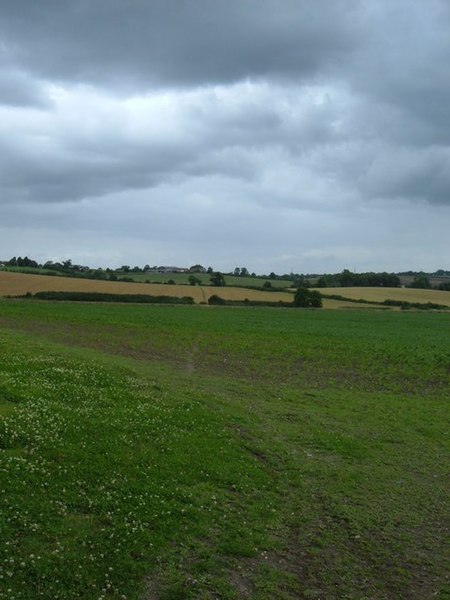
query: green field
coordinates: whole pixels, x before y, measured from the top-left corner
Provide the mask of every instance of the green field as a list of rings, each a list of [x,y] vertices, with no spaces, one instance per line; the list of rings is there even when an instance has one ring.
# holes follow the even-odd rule
[[[167,283],[172,280],[175,284],[190,285],[189,277],[193,275],[200,280],[202,285],[211,285],[210,278],[210,274],[204,273],[173,273],[137,272],[113,271],[114,275],[119,279],[126,278],[139,283]],[[283,289],[292,287],[293,282],[290,280],[278,279],[280,280],[272,280],[268,278],[259,277],[227,275],[224,275],[226,285],[239,287],[260,288],[267,282],[271,283],[271,286],[276,289]],[[33,274],[63,276],[68,277],[67,272],[59,271],[52,269],[7,266],[4,270],[12,272]],[[73,273],[74,275],[86,279],[86,275]],[[107,279],[110,273],[106,273]]]
[[[35,274],[41,275],[60,276],[67,276],[67,274],[62,271],[58,271],[53,269],[49,269],[34,267],[27,267],[9,266],[1,268],[1,270],[18,273]]]
[[[450,515],[448,500],[450,353],[450,314],[442,313],[285,310],[281,309],[81,304],[0,300],[0,598],[80,600],[226,599],[417,600],[450,598],[447,538]]]
[[[149,273],[121,272],[119,271],[115,273],[119,278],[128,277],[138,282],[165,283],[172,280],[177,284],[184,284],[189,285],[189,277],[192,275],[200,279],[203,285],[210,285],[210,275],[206,273]],[[262,287],[266,282],[270,282],[273,288],[286,288],[291,287],[293,282],[290,280],[272,280],[268,278],[256,277],[250,277],[230,275],[224,274],[226,285],[232,286],[249,287]]]

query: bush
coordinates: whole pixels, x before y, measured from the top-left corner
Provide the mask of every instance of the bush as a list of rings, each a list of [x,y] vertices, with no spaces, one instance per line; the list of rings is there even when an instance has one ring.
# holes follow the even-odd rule
[[[208,304],[211,305],[226,305],[227,303],[224,299],[219,296],[214,294],[215,295],[210,296],[208,300]]]
[[[443,305],[429,302],[425,303],[411,302],[399,300],[386,299],[383,304],[387,306],[397,306],[404,310],[410,309],[429,310],[446,310],[450,307],[447,305]]]
[[[156,296],[136,294],[114,294],[94,292],[60,292],[56,291],[44,292],[45,291],[34,294],[33,298],[45,300],[60,301],[78,301],[101,302],[139,303],[152,304],[194,304],[193,298],[189,296],[180,297],[164,296]]]

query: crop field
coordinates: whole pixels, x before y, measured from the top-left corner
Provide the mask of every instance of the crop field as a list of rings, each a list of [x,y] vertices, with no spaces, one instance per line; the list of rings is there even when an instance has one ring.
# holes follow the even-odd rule
[[[415,303],[426,303],[428,302],[450,306],[450,292],[446,291],[427,289],[397,288],[373,287],[338,287],[334,288],[315,288],[327,295],[331,295],[336,294],[347,298],[368,300],[369,301],[382,302],[387,299],[405,301]]]
[[[13,600],[155,600],[202,599],[441,600],[450,598],[448,542],[450,515],[448,498],[450,357],[450,314],[395,311],[316,311],[271,308],[58,303],[0,298],[0,598]]]
[[[93,292],[99,292],[115,294],[129,294],[182,296],[191,296],[196,303],[206,303],[209,297],[216,294],[226,300],[242,301],[246,299],[250,300],[275,302],[280,301],[291,302],[293,298],[292,292],[268,292],[240,287],[189,286],[181,284],[114,282],[107,281],[38,275],[13,272],[0,271],[0,296],[17,296],[44,291]],[[446,291],[412,289],[404,288],[383,288],[348,287],[344,288],[322,288],[318,290],[329,295],[335,294],[357,300],[362,299],[368,301],[381,302],[387,299],[424,303],[431,302],[450,306],[450,292]],[[368,305],[340,300],[324,299],[323,304],[324,309],[349,308],[368,308]]]
[[[367,309],[384,310],[400,310],[396,307],[382,307],[376,304],[360,303],[352,301],[338,300],[333,299],[323,298],[322,303],[324,309],[348,309],[353,310],[358,309],[369,310]],[[325,293],[325,290],[320,290]]]
[[[191,296],[196,303],[207,302],[208,298],[214,294],[218,294],[226,300],[243,300],[247,298],[251,300],[292,301],[293,296],[287,292],[267,292],[242,288],[228,287],[198,286],[134,283],[118,282],[39,275],[0,271],[0,296],[13,296],[24,295],[29,292],[33,294],[40,291],[73,291],[96,292],[119,294],[168,295],[173,296]]]
[[[177,284],[189,285],[189,277],[192,275],[200,279],[203,285],[208,285],[210,281],[210,275],[206,273],[153,273],[117,272],[118,277],[129,277],[138,282],[156,282],[167,283],[167,281],[172,280]],[[276,288],[287,288],[292,285],[292,281],[288,280],[274,280],[262,278],[230,275],[224,275],[227,286],[250,287],[262,287],[266,281]]]
[[[114,273],[118,278],[127,277],[137,283],[161,283],[166,284],[170,281],[182,285],[190,285],[189,278],[192,274],[201,281],[202,285],[209,285],[210,281],[210,274],[206,273],[159,273],[151,272],[115,271]],[[262,287],[265,282],[269,282],[275,288],[287,288],[292,285],[292,281],[283,279],[275,280],[267,278],[246,276],[224,275],[225,281],[227,286],[248,287]],[[65,272],[41,268],[8,266],[6,270],[12,272],[56,276],[65,276]]]

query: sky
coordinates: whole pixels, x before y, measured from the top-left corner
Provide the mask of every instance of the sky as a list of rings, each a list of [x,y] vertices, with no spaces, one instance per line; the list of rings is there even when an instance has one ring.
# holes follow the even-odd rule
[[[143,265],[210,266],[225,271],[244,266],[251,272],[304,273],[338,272],[345,268],[358,271],[389,271],[450,269],[450,2],[443,0],[117,0],[0,0],[0,259],[27,255],[39,261],[72,259],[74,263],[97,266]]]

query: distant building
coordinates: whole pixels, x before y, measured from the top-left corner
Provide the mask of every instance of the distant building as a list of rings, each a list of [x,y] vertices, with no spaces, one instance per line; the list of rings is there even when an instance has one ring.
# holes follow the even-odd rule
[[[174,266],[161,266],[157,268],[157,272],[160,273],[184,273],[189,272],[189,268],[182,268]]]

